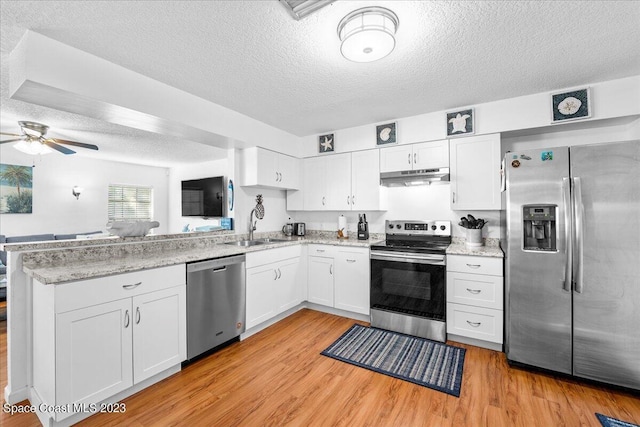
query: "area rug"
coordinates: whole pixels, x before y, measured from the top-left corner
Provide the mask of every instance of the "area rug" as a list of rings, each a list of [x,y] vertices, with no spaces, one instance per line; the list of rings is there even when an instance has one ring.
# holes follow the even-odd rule
[[[599,413],[595,413],[595,414],[603,427],[640,427],[636,424],[631,423],[623,421],[610,417],[604,415]]]
[[[376,328],[366,327],[355,323],[351,328],[320,354],[351,364],[459,397],[461,384],[465,353],[465,349],[425,339]]]

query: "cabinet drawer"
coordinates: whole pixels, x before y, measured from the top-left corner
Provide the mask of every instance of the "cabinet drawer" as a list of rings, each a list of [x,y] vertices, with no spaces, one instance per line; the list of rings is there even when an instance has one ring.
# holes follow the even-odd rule
[[[50,286],[55,286],[55,312],[59,313],[119,299],[132,297],[137,295],[186,284],[186,267],[184,263],[176,265],[144,270],[109,276]]]
[[[312,256],[328,257],[333,258],[335,255],[336,246],[318,244],[309,244],[308,247],[308,256]]]
[[[503,311],[479,307],[475,307],[459,304],[447,303],[447,333],[463,336],[496,343],[503,343]]]
[[[301,245],[297,244],[296,245],[270,249],[254,252],[250,252],[246,254],[246,261],[245,268],[251,268],[269,264],[287,259],[301,256]]]
[[[458,255],[447,255],[447,271],[451,271],[476,274],[485,274],[497,276],[503,276],[503,262],[502,258],[483,257]]]
[[[452,272],[447,272],[447,302],[470,305],[500,310],[503,310],[503,281],[502,277],[497,276]]]

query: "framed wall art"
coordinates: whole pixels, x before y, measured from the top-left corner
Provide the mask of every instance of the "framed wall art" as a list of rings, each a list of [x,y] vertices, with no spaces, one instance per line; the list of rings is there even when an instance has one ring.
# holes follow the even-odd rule
[[[4,164],[0,164],[0,213],[32,213],[32,192],[33,180],[32,176],[33,168],[30,166],[24,166]]]
[[[551,94],[552,116],[552,123],[555,123],[587,118],[591,116],[590,91],[588,87],[583,89],[580,89]]]
[[[392,144],[397,143],[397,126],[396,122],[392,122],[394,123],[390,123],[376,126],[376,144],[381,145]]]
[[[460,110],[446,113],[447,136],[452,136],[469,135],[474,133],[474,108]]]
[[[323,153],[334,152],[335,148],[335,136],[332,132],[332,134],[320,135],[318,138],[318,147],[319,153]]]

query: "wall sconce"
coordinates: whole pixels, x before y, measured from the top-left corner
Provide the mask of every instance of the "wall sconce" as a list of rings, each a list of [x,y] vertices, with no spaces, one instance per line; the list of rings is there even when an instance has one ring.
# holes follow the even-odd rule
[[[83,187],[75,186],[72,189],[72,195],[76,197],[76,199],[79,199],[80,194],[84,191],[84,189]]]

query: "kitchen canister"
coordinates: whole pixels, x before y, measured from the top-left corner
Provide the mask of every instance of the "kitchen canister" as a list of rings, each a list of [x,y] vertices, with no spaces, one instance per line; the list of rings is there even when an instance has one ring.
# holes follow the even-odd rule
[[[483,246],[482,229],[468,228],[470,229],[466,229],[466,247],[479,247]]]
[[[345,218],[343,214],[338,217],[338,231],[342,231],[342,237],[346,238],[348,237],[347,230],[347,223],[346,216]]]

